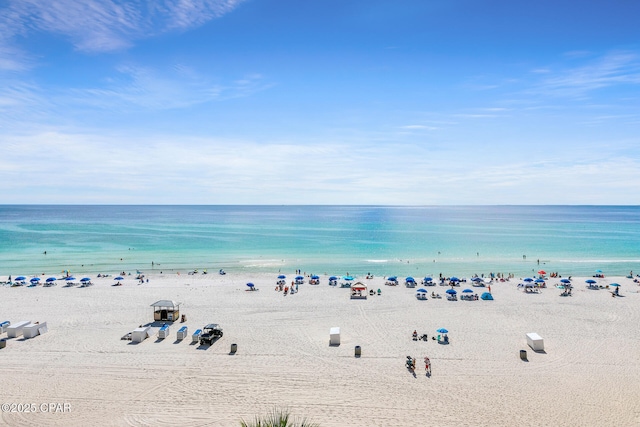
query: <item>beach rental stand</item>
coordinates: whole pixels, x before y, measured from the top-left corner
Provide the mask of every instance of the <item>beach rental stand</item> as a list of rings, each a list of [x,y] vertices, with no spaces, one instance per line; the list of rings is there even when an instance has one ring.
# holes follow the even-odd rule
[[[330,345],[333,346],[339,346],[340,344],[340,328],[338,327],[332,327],[330,330]]]
[[[192,335],[192,343],[198,343],[199,341],[200,336],[202,332],[202,330],[201,329],[197,329]]]
[[[32,322],[28,321],[20,321],[7,327],[6,329],[8,336],[8,338],[15,338],[21,336],[23,332],[23,330],[25,326],[30,324]]]
[[[527,344],[535,351],[544,351],[544,346],[543,339],[536,333],[527,333],[526,336],[527,340]]]
[[[154,321],[178,321],[180,317],[179,308],[180,304],[172,300],[161,300],[152,304],[151,306],[154,307]]]
[[[144,327],[141,327],[137,328],[133,331],[132,332],[131,337],[131,341],[134,342],[139,343],[143,341],[150,336],[150,332],[151,328],[148,326]]]
[[[48,331],[46,322],[39,322],[37,323],[31,323],[24,326],[23,331],[23,338],[32,338],[38,335],[44,334]]]

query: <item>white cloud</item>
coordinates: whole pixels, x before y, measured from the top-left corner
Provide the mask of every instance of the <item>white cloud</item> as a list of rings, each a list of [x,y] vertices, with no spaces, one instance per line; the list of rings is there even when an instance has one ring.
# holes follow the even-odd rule
[[[525,161],[519,153],[501,153],[500,157],[483,145],[443,151],[413,143],[389,144],[324,141],[266,141],[157,135],[134,138],[121,134],[98,134],[51,131],[30,135],[6,136],[0,161],[0,197],[13,203],[232,203],[283,204],[305,203],[336,204],[440,204],[623,203],[638,204],[640,191],[640,158],[590,147],[570,160],[557,152],[533,153]]]

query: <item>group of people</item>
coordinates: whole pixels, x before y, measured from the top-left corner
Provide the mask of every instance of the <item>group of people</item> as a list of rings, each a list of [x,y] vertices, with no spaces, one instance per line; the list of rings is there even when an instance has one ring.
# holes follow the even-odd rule
[[[415,372],[416,366],[416,359],[410,356],[407,356],[406,365],[407,369],[408,369],[413,372]],[[430,360],[429,358],[425,356],[424,358],[425,368],[426,374],[429,375],[431,374],[431,365]]]
[[[276,291],[283,292],[284,295],[297,293],[298,291],[298,284],[295,284],[295,282],[292,282],[290,288],[288,285],[284,284],[284,281],[279,281],[275,288]]]

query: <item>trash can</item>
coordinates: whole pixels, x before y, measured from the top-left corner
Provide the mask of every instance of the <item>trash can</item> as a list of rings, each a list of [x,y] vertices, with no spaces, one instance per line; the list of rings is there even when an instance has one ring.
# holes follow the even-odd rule
[[[527,360],[527,354],[526,350],[520,350],[520,358],[525,361]]]
[[[355,346],[355,357],[360,357],[361,355],[361,346]]]
[[[231,345],[231,349],[230,353],[234,354],[235,353],[237,352],[237,345],[238,344],[234,343],[232,344]]]
[[[7,347],[6,346],[6,340],[4,339],[0,339],[0,349],[3,348]]]

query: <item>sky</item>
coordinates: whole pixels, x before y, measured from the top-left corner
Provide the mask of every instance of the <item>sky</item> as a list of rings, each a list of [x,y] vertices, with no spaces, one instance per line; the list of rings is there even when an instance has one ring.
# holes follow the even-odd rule
[[[0,204],[364,204],[387,205],[561,204],[640,204],[640,2],[632,0],[553,1],[475,0],[243,0],[0,0]]]

